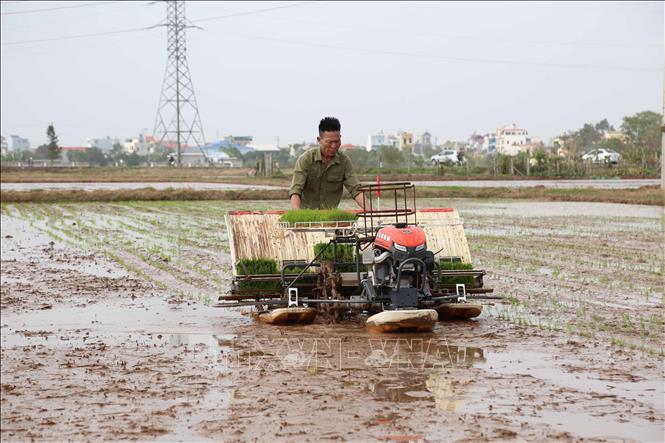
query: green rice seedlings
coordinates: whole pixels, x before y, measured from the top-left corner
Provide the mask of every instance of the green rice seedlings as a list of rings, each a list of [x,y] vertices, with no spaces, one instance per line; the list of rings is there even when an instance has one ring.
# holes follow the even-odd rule
[[[286,212],[280,217],[280,221],[291,224],[294,224],[300,222],[324,222],[347,221],[354,221],[357,219],[357,215],[351,212],[338,209],[321,210],[307,209],[299,209],[297,210],[291,210]]]
[[[270,259],[244,259],[237,262],[236,266],[236,270],[239,275],[275,274],[278,274],[279,272],[276,260]],[[250,279],[244,280],[246,279],[238,278],[238,286],[240,290],[277,290],[281,288],[281,282],[277,281],[253,281]]]
[[[334,261],[338,263],[346,263],[337,267],[340,272],[356,272],[356,267],[355,246],[351,244],[337,244],[335,245],[327,243],[318,243],[314,245],[314,253],[316,257],[326,248],[322,256],[318,257],[320,261],[328,260],[329,261]],[[366,266],[361,264],[361,272],[366,270]]]

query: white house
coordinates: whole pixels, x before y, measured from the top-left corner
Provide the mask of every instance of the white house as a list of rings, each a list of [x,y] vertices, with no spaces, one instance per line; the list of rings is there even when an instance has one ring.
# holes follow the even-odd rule
[[[107,136],[104,138],[91,138],[87,139],[87,143],[86,146],[90,148],[97,148],[104,151],[110,151],[114,145],[119,143],[118,138],[112,138]]]
[[[496,151],[501,154],[509,155],[513,156],[518,154],[518,153],[527,149],[530,142],[528,138],[528,133],[525,129],[519,128],[514,123],[511,125],[507,125],[497,129],[496,134]]]
[[[368,137],[368,141],[366,147],[367,151],[378,148],[378,147],[386,144],[386,140],[385,136],[381,130],[378,134],[374,135],[369,135]]]
[[[272,176],[273,170],[273,164],[272,155],[280,152],[278,144],[268,143],[253,143],[247,147],[253,148],[254,151],[262,155],[262,163],[259,168],[259,173],[263,173],[267,176]]]
[[[130,153],[135,153],[139,155],[146,155],[150,153],[150,148],[149,144],[145,142],[145,139],[141,136],[138,138],[134,138],[126,139],[123,145],[126,152],[132,154]]]
[[[30,149],[30,143],[28,139],[21,137],[17,135],[10,135],[12,142],[11,150],[15,151],[20,150],[25,150]]]

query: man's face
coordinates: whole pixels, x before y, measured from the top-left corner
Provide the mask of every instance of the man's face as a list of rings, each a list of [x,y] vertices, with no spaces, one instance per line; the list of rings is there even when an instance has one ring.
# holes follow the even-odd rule
[[[322,157],[328,159],[332,159],[337,153],[341,145],[341,134],[339,131],[333,132],[325,131],[316,138],[321,148]]]

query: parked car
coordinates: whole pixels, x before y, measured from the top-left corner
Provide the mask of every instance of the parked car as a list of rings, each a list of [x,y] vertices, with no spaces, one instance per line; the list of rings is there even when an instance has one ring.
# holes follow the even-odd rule
[[[458,165],[463,162],[457,152],[453,150],[444,150],[437,154],[432,156],[430,160],[433,165],[437,166],[440,164],[453,164]]]
[[[620,154],[610,149],[603,148],[599,148],[588,152],[581,157],[585,161],[589,161],[593,163],[603,163],[618,164],[620,158]]]

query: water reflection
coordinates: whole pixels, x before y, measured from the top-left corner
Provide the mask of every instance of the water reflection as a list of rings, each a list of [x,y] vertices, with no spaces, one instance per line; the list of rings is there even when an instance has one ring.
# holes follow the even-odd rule
[[[468,379],[464,379],[441,371],[433,371],[426,380],[425,384],[426,388],[434,397],[436,408],[448,412],[456,412],[462,404],[462,398],[465,385],[468,384]]]
[[[408,373],[391,379],[374,381],[368,384],[367,389],[378,399],[396,402],[433,401],[437,409],[449,412],[454,412],[458,410],[463,402],[465,390],[471,379],[456,371],[452,373],[448,368],[469,368],[484,364],[486,360],[482,348],[443,345],[433,347],[429,349],[432,362],[436,362],[440,364],[431,366],[432,370],[421,376],[417,373]]]

